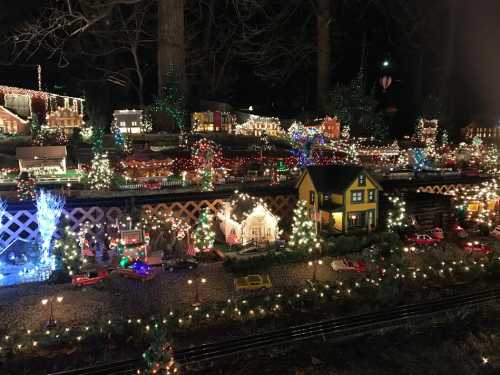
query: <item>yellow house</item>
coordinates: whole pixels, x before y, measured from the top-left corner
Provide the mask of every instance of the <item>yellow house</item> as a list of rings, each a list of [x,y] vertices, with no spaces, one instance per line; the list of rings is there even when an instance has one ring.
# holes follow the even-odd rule
[[[347,232],[353,229],[373,230],[377,227],[379,210],[378,201],[379,193],[382,189],[376,180],[362,167],[345,165],[332,165],[328,166],[308,166],[301,176],[297,184],[299,199],[307,202],[311,219],[319,222],[320,228],[329,229],[340,232]]]

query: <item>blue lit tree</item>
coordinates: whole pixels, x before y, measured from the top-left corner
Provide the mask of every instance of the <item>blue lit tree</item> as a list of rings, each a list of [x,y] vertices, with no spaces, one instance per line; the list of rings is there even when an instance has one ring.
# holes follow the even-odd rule
[[[429,161],[426,153],[425,150],[421,149],[422,148],[418,148],[414,150],[414,154],[413,159],[414,157],[414,162],[413,166],[414,170],[419,171],[423,170],[424,168],[428,166]]]
[[[50,251],[51,243],[59,222],[65,202],[63,197],[52,194],[42,189],[39,189],[36,199],[36,207],[37,211],[36,213],[40,238],[40,244],[39,242],[42,263],[49,264],[51,261]]]
[[[304,127],[302,123],[294,122],[288,130],[288,136],[293,148],[292,153],[298,160],[300,166],[304,167],[312,164],[311,155],[312,150],[315,144],[324,144],[324,139],[322,134],[315,127]]]
[[[0,227],[2,226],[3,218],[7,209],[7,202],[5,200],[1,199],[0,200]]]

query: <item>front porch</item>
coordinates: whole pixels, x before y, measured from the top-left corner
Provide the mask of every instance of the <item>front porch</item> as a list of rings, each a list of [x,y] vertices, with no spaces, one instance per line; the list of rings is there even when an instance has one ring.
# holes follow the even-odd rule
[[[317,219],[319,227],[319,230],[327,230],[336,233],[345,233],[351,230],[364,230],[371,231],[376,228],[376,211],[374,210],[358,211],[345,213],[345,206],[334,204],[326,201],[319,209],[319,213]]]

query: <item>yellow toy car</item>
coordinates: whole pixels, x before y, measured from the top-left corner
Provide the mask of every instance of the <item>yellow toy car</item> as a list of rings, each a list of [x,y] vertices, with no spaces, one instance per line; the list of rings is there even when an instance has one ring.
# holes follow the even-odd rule
[[[234,284],[236,291],[243,290],[251,290],[268,289],[272,287],[272,284],[269,275],[249,275],[249,276],[234,278]]]

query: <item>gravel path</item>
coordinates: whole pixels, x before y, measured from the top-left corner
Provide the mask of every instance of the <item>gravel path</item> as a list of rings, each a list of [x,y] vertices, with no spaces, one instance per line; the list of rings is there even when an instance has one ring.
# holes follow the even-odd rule
[[[54,303],[55,316],[61,323],[79,325],[88,324],[97,319],[110,319],[119,317],[130,317],[166,314],[173,309],[182,309],[194,301],[193,285],[188,285],[188,280],[197,277],[207,278],[207,283],[200,286],[200,298],[202,302],[211,301],[220,301],[243,295],[234,290],[233,281],[234,275],[225,271],[220,263],[201,264],[196,270],[180,272],[160,272],[154,280],[142,283],[136,280],[124,279],[114,274],[107,285],[83,288],[76,288],[68,284],[58,285],[49,285],[41,283],[27,284],[0,288],[0,313],[2,317],[0,324],[0,330],[21,327],[25,329],[39,329],[48,317],[48,306],[41,303],[44,298],[64,296],[62,303]],[[304,286],[305,280],[312,277],[312,268],[305,263],[299,263],[273,267],[267,271],[271,278],[274,290],[280,290],[287,287]],[[334,274],[330,269],[326,258],[324,265],[318,267],[317,276],[319,280],[331,280]]]

